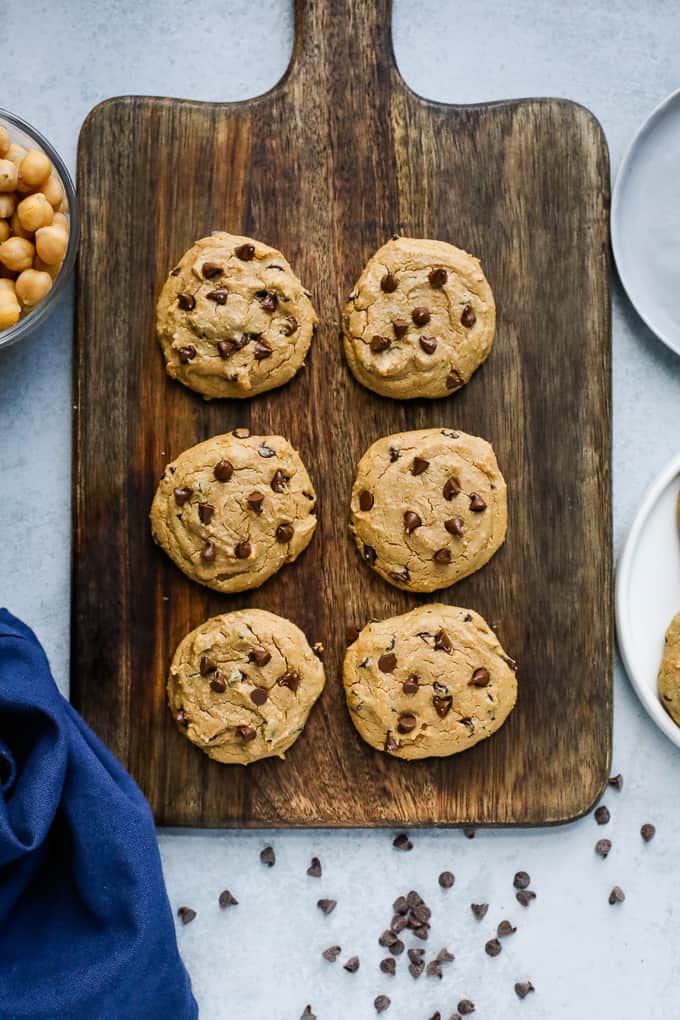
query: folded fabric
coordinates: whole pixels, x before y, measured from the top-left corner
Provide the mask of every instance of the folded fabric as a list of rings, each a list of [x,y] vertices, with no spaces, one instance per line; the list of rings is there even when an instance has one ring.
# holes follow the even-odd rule
[[[5,610],[0,612],[0,1020],[184,1020],[198,1015],[189,980],[178,953],[173,920],[164,885],[152,817],[142,792],[57,690],[43,651],[31,630]]]

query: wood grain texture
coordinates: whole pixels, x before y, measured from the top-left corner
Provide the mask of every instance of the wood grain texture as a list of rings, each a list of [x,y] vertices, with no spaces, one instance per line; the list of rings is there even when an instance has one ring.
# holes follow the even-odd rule
[[[77,301],[72,668],[73,703],[142,785],[160,824],[219,826],[555,823],[583,813],[601,792],[610,760],[612,653],[610,346],[607,149],[600,127],[586,109],[562,100],[530,100],[461,107],[430,103],[407,89],[392,59],[389,0],[299,0],[293,58],[285,78],[265,96],[232,105],[125,96],[95,107],[81,131],[78,174],[83,223]],[[365,747],[349,722],[340,685],[345,627],[438,599],[480,611],[519,664],[519,705],[499,734],[457,758],[405,764]],[[361,563],[347,534],[349,495],[357,461],[369,443],[388,433],[432,426],[456,427],[491,439],[509,486],[508,542],[484,569],[445,592],[424,599],[392,588]],[[166,377],[154,332],[154,302],[168,270],[195,239],[217,228],[250,234],[281,248],[312,293],[322,321],[306,368],[288,386],[252,400],[206,402]],[[287,436],[303,456],[319,494],[319,528],[308,551],[255,592],[225,597],[189,582],[151,541],[147,513],[165,463],[188,446],[238,425]],[[493,354],[463,391],[443,401],[397,402],[375,396],[354,382],[341,356],[339,313],[366,259],[393,233],[442,238],[479,255],[496,297],[499,321]],[[179,639],[208,616],[249,605],[286,615],[326,648],[327,689],[288,758],[241,768],[212,763],[175,730],[164,700],[168,664]]]

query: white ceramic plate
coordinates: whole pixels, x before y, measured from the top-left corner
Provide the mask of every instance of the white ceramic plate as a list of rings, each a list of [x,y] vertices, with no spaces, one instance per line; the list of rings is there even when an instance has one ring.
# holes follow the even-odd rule
[[[619,276],[630,300],[645,323],[671,349],[680,355],[680,89],[672,94],[655,109],[639,131],[623,159],[613,191],[611,217],[612,246]]]
[[[650,487],[638,512],[619,559],[616,582],[616,616],[618,647],[631,682],[647,712],[671,741],[680,747],[680,731],[662,706],[657,693],[657,677],[663,651],[665,631],[673,616],[680,611],[680,535],[678,525],[678,495],[680,491],[680,456],[677,456],[665,469]]]

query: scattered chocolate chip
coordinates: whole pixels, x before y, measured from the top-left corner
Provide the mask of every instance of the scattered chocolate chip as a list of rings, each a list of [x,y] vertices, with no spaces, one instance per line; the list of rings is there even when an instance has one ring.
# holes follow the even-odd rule
[[[235,554],[238,559],[246,559],[252,554],[252,547],[250,542],[246,541],[242,541],[237,544],[235,548]]]
[[[240,348],[237,342],[232,340],[221,340],[216,343],[220,357],[226,360],[237,350]]]
[[[430,462],[422,457],[416,456],[413,461],[411,471],[414,476],[418,476],[428,469]]]
[[[407,695],[413,695],[417,693],[419,685],[418,676],[412,673],[403,684],[402,687],[403,693]]]
[[[257,666],[262,667],[268,664],[271,659],[271,654],[265,649],[261,647],[252,648],[248,655],[248,660],[256,664]]]
[[[205,655],[200,658],[199,668],[201,675],[204,677],[217,670],[217,664],[209,656]]]
[[[301,1016],[300,1020],[317,1020],[316,1015],[313,1013],[310,1005],[307,1005]]]
[[[429,977],[437,977],[441,979],[443,976],[443,972],[441,966],[435,959],[427,964],[426,971],[426,975]]]
[[[346,971],[350,973],[356,973],[360,966],[360,962],[358,956],[354,956],[349,958],[343,966]]]
[[[447,271],[443,267],[438,267],[431,270],[428,275],[428,280],[431,286],[435,288],[442,288],[447,281],[448,277]]]
[[[416,717],[410,713],[403,713],[399,717],[397,726],[399,733],[408,733],[412,731],[416,728],[417,722]]]
[[[413,844],[406,833],[399,833],[394,839],[392,844],[394,848],[404,851],[409,851],[413,849]]]
[[[417,306],[412,309],[411,316],[415,325],[421,327],[427,325],[430,320],[430,311],[424,306]]]
[[[249,726],[245,725],[241,725],[236,728],[244,742],[249,742],[256,738],[256,730]]]
[[[649,842],[654,838],[656,831],[655,826],[650,823],[646,823],[641,826],[640,833],[642,838],[645,842]]]
[[[376,550],[372,547],[365,544],[363,548],[363,557],[366,562],[370,565],[374,565],[377,559],[377,554]]]
[[[397,279],[393,274],[388,272],[382,277],[380,285],[383,292],[388,293],[392,293],[397,289],[398,283]]]
[[[410,961],[416,963],[420,962],[426,951],[422,948],[410,948],[407,953],[407,955]]]
[[[470,839],[475,838],[476,832],[475,828],[464,827],[462,831],[465,838]],[[460,719],[463,723],[470,720]]]
[[[461,537],[464,532],[464,521],[460,518],[455,516],[445,520],[444,524],[446,531],[457,537]]]
[[[406,533],[410,534],[422,525],[422,519],[416,512],[408,510],[404,512],[404,525]]]
[[[478,687],[487,687],[490,681],[490,675],[488,670],[483,667],[475,669],[468,684]]]
[[[280,332],[286,336],[291,336],[298,330],[298,323],[294,316],[288,316],[282,324]]]
[[[225,305],[228,297],[228,289],[225,287],[219,287],[207,292],[206,297],[220,305]]]
[[[612,848],[612,842],[608,839],[599,839],[595,845],[595,852],[603,858],[606,858],[610,852]]]
[[[436,959],[438,963],[446,963],[453,962],[455,958],[454,954],[449,951],[445,946],[438,953]]]
[[[266,341],[258,340],[255,345],[254,352],[255,359],[259,361],[263,360],[271,356],[272,352],[272,348]]]
[[[471,903],[471,910],[474,916],[478,920],[482,920],[486,915],[488,911],[489,905],[486,903]]]
[[[264,500],[264,495],[261,491],[253,490],[246,498],[247,502],[250,509],[257,513],[262,513],[262,504]]]
[[[528,907],[532,901],[536,899],[536,893],[529,889],[517,891],[515,895],[518,902],[524,907]]]
[[[200,521],[207,526],[211,521],[215,511],[215,507],[212,504],[205,502],[198,504],[198,513]]]
[[[457,1008],[459,1013],[463,1016],[469,1015],[475,1012],[475,1005],[471,1000],[467,999],[462,999],[458,1004]]]
[[[220,908],[227,908],[233,906],[238,905],[238,901],[229,890],[225,889],[220,894],[218,900]]]
[[[222,275],[224,271],[222,266],[214,262],[204,262],[201,269],[202,274],[205,279],[213,279]]]
[[[275,311],[278,304],[278,297],[275,293],[268,291],[263,291],[260,297],[258,294],[258,300],[261,307],[266,311],[272,313]]]
[[[223,694],[226,690],[227,685],[223,674],[217,669],[212,675],[209,683],[212,690],[216,693]]]
[[[188,487],[174,488],[174,499],[177,506],[180,507],[186,504],[190,499],[193,493],[192,489]]]
[[[447,653],[451,653],[453,647],[449,636],[445,630],[440,629],[436,634],[434,638],[434,646],[435,650],[441,650]]]
[[[177,299],[178,305],[182,310],[189,311],[194,310],[196,302],[194,295],[187,293],[179,293]]]
[[[250,693],[250,698],[253,703],[258,706],[262,706],[268,699],[269,694],[267,689],[256,685]]]
[[[487,507],[487,505],[483,498],[477,493],[470,493],[470,510],[474,512],[483,512]]]
[[[525,871],[518,871],[514,876],[513,882],[514,888],[522,890],[527,889],[530,884],[530,875]]]
[[[392,652],[388,652],[381,655],[378,661],[378,667],[382,673],[392,673],[396,667],[397,661],[396,655]]]
[[[178,349],[178,353],[179,359],[182,364],[185,364],[194,359],[196,355],[196,348],[192,345],[187,345]]]
[[[294,529],[292,524],[285,522],[277,526],[275,534],[276,540],[281,543],[286,543],[290,542],[294,534]]]
[[[187,925],[196,918],[196,911],[189,907],[185,906],[181,906],[177,911],[177,915],[183,925]]]
[[[234,254],[240,259],[244,261],[248,261],[252,260],[255,254],[255,248],[253,244],[249,243],[244,243],[234,249]]]
[[[442,1020],[440,1011],[436,1011],[429,1019],[430,1020]]]
[[[178,724],[186,728],[189,724],[189,721],[184,711],[180,709],[175,715],[175,719]]]
[[[476,321],[476,316],[470,304],[466,304],[461,315],[461,323],[464,327],[469,328],[473,326]]]
[[[514,988],[516,994],[520,999],[524,999],[530,993],[536,991],[530,980],[525,982],[519,982],[515,983]]]
[[[395,462],[399,459],[400,455],[400,450],[392,445],[389,449],[390,459],[391,462]]]
[[[203,547],[201,554],[201,558],[206,562],[212,562],[215,560],[217,551],[215,544],[211,541],[207,541]]]
[[[379,965],[382,972],[392,976],[396,975],[396,960],[392,957],[387,957],[381,960]]]
[[[288,479],[287,477],[281,469],[277,469],[272,477],[270,484],[271,489],[276,493],[280,493],[285,490]]]
[[[276,861],[275,850],[270,846],[266,846],[260,853],[260,858],[261,862],[269,867],[273,867]]]
[[[288,671],[282,675],[277,682],[278,686],[289,688],[294,694],[297,691],[300,683],[300,675],[295,671]]]
[[[390,570],[389,577],[397,583],[407,583],[410,579],[410,573],[407,566],[404,565],[397,570],[391,571]]]
[[[336,945],[329,947],[321,953],[321,956],[329,962],[335,962],[337,959],[341,951],[341,947]]]
[[[426,354],[431,355],[435,353],[438,345],[438,341],[436,337],[431,337],[421,336],[419,339],[420,346]]]
[[[498,924],[497,929],[497,935],[500,937],[505,937],[515,933],[517,929],[512,924],[509,920],[503,920]]]
[[[447,548],[441,548],[434,553],[433,560],[438,564],[443,565],[447,565],[451,563],[452,557],[451,551]]]
[[[421,925],[427,925],[431,917],[431,910],[425,903],[421,903],[414,906],[409,913],[409,926],[415,928]]]
[[[380,353],[386,350],[391,346],[391,342],[390,338],[375,334],[370,341],[370,348],[373,353]]]
[[[609,777],[608,781],[608,785],[614,787],[620,791],[623,787],[623,777],[620,773],[616,775]]]
[[[214,467],[213,472],[215,479],[221,482],[226,482],[230,480],[234,471],[233,465],[227,460],[220,460]]]
[[[601,805],[595,810],[594,815],[595,820],[598,825],[602,825],[607,824],[610,820],[610,813],[608,809],[605,805]]]
[[[395,914],[392,919],[390,927],[395,934],[402,932],[408,926],[408,919],[406,915],[402,914]]]
[[[502,947],[500,941],[496,938],[492,938],[486,942],[485,947],[485,951],[489,956],[494,957],[498,956],[502,952]]]
[[[362,490],[359,496],[359,506],[362,511],[367,512],[371,510],[374,504],[374,496],[369,490]]]
[[[389,951],[393,956],[397,956],[402,954],[405,948],[404,944],[399,938],[389,947]]]
[[[381,1013],[386,1011],[391,1006],[391,1001],[389,997],[383,994],[377,996],[374,1000],[374,1007],[377,1013]]]
[[[622,889],[618,886],[614,886],[609,894],[608,901],[610,905],[614,905],[625,901],[625,894]]]
[[[319,878],[322,876],[322,872],[321,863],[318,857],[312,857],[310,865],[307,870],[306,874],[311,877]]]
[[[422,960],[418,960],[410,963],[408,968],[413,978],[417,979],[421,976],[425,968],[425,964]]]
[[[407,895],[406,899],[407,905],[410,909],[417,907],[423,904],[424,902],[421,896],[415,890],[411,890]]]
[[[444,871],[439,875],[438,882],[442,889],[450,889],[454,885],[455,881],[455,877],[452,872],[448,871]]]
[[[378,941],[379,945],[388,948],[392,946],[398,939],[396,934],[391,929],[386,929],[379,938]]]
[[[418,927],[412,928],[412,932],[414,936],[422,940],[427,940],[429,936],[428,925],[423,925]]]
[[[410,906],[405,896],[399,896],[393,903],[392,908],[395,913],[401,915],[407,914]]]
[[[399,339],[406,335],[409,325],[407,321],[401,318],[397,318],[392,322],[395,337]]]
[[[447,389],[452,390],[458,389],[464,385],[464,380],[458,371],[454,369],[451,369],[448,374],[446,380],[446,385]]]
[[[444,485],[443,490],[443,495],[446,500],[450,501],[458,495],[461,491],[460,484],[457,478],[453,476],[451,476]]]
[[[440,718],[445,718],[452,706],[452,696],[443,696],[434,695],[432,701],[436,711]]]

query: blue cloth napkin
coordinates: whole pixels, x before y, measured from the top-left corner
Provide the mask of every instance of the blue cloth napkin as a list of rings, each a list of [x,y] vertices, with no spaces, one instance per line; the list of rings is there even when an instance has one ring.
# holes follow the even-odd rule
[[[198,1016],[189,980],[178,953],[173,920],[164,885],[152,817],[141,791],[58,691],[42,649],[32,631],[5,610],[0,612],[0,1020],[182,1020]]]

